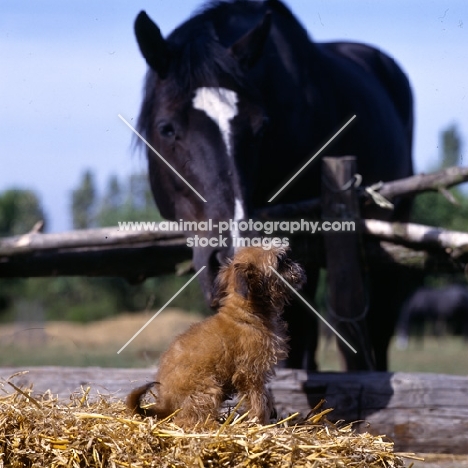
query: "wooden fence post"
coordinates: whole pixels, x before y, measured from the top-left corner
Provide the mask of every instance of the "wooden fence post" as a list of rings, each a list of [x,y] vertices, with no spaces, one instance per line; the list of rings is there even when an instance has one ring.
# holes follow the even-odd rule
[[[354,187],[354,178],[356,171],[356,160],[352,155],[342,157],[323,157],[322,174],[322,219],[329,222],[329,230],[324,230],[328,227],[322,223],[322,231],[324,236],[325,254],[327,269],[327,287],[328,307],[333,324],[339,332],[357,352],[355,353],[344,343],[338,338],[338,345],[342,353],[348,371],[375,369],[366,323],[367,303],[361,267],[361,256],[362,252],[358,230],[360,218],[357,196]],[[345,221],[355,221],[355,231],[344,232],[342,228]]]

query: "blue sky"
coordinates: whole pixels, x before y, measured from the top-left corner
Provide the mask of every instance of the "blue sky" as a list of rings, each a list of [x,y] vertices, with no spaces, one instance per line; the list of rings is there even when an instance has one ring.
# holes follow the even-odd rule
[[[143,156],[132,150],[132,134],[116,114],[136,121],[146,65],[140,55],[133,34],[133,19],[144,8],[158,24],[165,35],[190,15],[203,2],[191,0],[98,1],[94,2],[47,0],[2,0],[0,6],[0,191],[14,187],[33,189],[39,194],[47,214],[49,231],[62,231],[72,228],[69,216],[70,193],[85,169],[92,169],[102,189],[111,173],[123,176],[146,169]],[[418,172],[431,170],[438,157],[439,131],[452,124],[456,124],[468,149],[468,3],[464,0],[352,0],[285,0],[315,40],[352,40],[375,44],[396,58],[410,77],[415,95],[416,108],[415,165]]]

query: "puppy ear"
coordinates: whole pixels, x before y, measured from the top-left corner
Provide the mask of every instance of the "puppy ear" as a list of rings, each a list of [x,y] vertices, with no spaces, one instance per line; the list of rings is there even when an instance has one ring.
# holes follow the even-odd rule
[[[228,276],[229,272],[227,266],[220,267],[220,269],[215,279],[212,290],[211,300],[210,307],[214,309],[219,308],[221,300],[227,295],[227,289],[229,284],[229,280]]]
[[[247,270],[243,264],[236,264],[234,269],[235,271],[235,282],[234,286],[235,292],[245,299],[247,299],[249,294],[249,283],[248,279]]]
[[[235,280],[235,285],[234,283],[235,292],[245,299],[249,299],[249,296],[256,294],[258,288],[261,284],[259,277],[260,273],[259,269],[253,264],[234,264]]]

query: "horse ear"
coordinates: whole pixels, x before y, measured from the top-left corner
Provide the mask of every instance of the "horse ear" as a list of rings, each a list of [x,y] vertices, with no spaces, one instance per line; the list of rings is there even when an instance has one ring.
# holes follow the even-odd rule
[[[162,36],[159,28],[149,17],[145,11],[141,11],[136,18],[134,26],[135,33],[140,50],[148,65],[155,71],[156,71],[160,78],[164,78],[167,74],[169,63],[169,52],[167,44]]]
[[[234,43],[230,48],[231,53],[239,62],[243,66],[250,69],[257,62],[263,52],[264,46],[269,34],[271,26],[271,12],[267,12],[260,23]]]

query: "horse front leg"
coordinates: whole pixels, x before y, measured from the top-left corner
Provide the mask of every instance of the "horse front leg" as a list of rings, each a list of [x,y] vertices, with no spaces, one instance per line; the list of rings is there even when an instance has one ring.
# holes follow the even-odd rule
[[[283,362],[285,367],[295,369],[304,369],[315,373],[318,369],[316,358],[316,353],[318,345],[319,332],[318,321],[313,312],[298,298],[294,298],[291,304],[285,308],[283,317],[288,324],[289,346],[290,348],[287,359]],[[306,269],[307,279],[307,283],[299,293],[308,301],[315,297],[320,269],[318,267]]]

